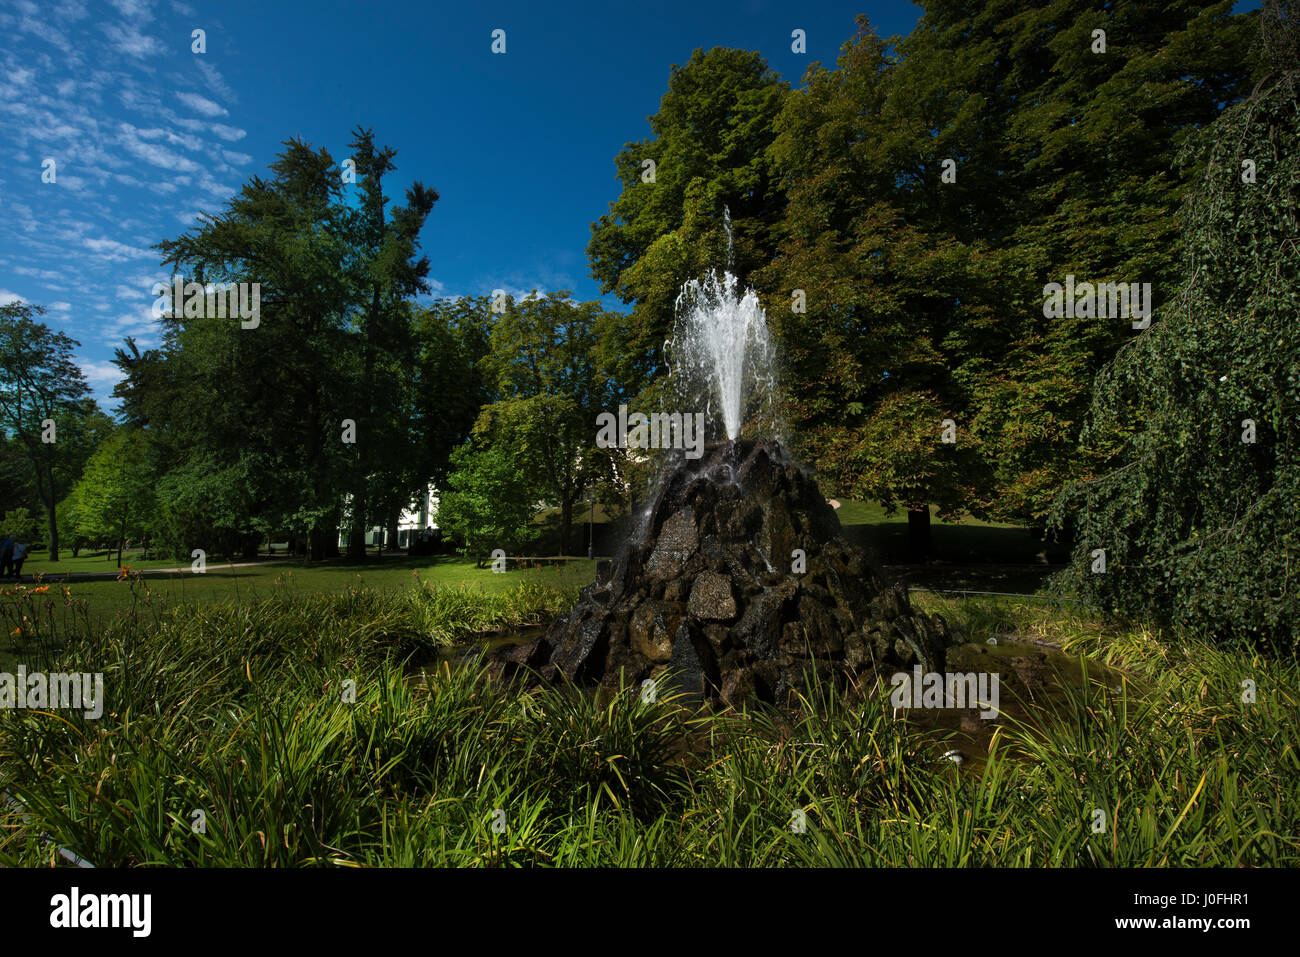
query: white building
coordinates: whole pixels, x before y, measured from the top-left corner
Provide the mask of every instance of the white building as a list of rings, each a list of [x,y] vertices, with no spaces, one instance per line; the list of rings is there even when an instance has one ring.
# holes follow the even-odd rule
[[[435,520],[439,502],[434,485],[429,485],[420,501],[405,509],[400,513],[398,523],[398,543],[384,541],[385,547],[392,548],[408,548],[419,533],[436,532],[439,528]],[[378,545],[387,535],[387,527],[382,525],[376,525],[366,530],[365,543],[368,547]],[[350,528],[340,528],[339,533],[339,548],[346,548],[350,535]]]

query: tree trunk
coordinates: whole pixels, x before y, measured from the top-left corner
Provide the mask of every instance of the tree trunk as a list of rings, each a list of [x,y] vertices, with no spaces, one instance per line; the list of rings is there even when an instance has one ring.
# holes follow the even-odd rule
[[[564,497],[561,503],[561,518],[559,555],[568,556],[572,521],[573,503],[570,498]]]
[[[395,549],[399,547],[400,539],[399,531],[400,517],[400,512],[394,510],[390,517],[388,529],[388,543],[390,549]]]
[[[325,534],[327,530],[316,524],[309,532],[309,539],[308,556],[310,561],[314,562],[322,560],[325,554]],[[337,537],[337,527],[332,532]]]
[[[908,510],[908,535],[909,557],[914,561],[923,561],[931,555],[931,518],[929,505],[920,508]]]
[[[364,481],[358,489],[354,490],[352,498],[352,512],[348,538],[347,557],[351,560],[363,561],[366,557],[366,535],[367,507],[366,496],[367,492]]]
[[[341,558],[340,547],[338,541],[338,530],[340,523],[340,509],[336,506],[327,516],[326,525],[331,534],[324,536],[324,558]]]

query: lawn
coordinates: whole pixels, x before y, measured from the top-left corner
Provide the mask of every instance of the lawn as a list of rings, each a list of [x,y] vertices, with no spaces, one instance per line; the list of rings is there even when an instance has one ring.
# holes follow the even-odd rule
[[[169,575],[148,575],[135,584],[116,580],[116,561],[84,554],[74,560],[65,549],[57,563],[49,563],[41,552],[33,553],[23,568],[27,587],[75,576],[67,583],[75,597],[87,600],[94,617],[126,610],[144,601],[173,605],[182,602],[210,603],[231,600],[252,600],[286,592],[313,594],[336,592],[357,584],[381,588],[420,580],[426,583],[496,593],[525,582],[566,589],[584,585],[594,580],[594,562],[581,558],[555,566],[522,569],[512,562],[504,574],[477,567],[474,560],[451,556],[410,558],[397,554],[360,563],[339,559],[313,563],[282,557],[262,557],[252,566],[231,568],[221,559],[210,559],[205,573],[182,572]],[[936,562],[930,568],[899,570],[908,582],[925,587],[1025,592],[1037,591],[1048,568],[1044,563],[1043,546],[1025,527],[973,520],[944,521],[935,516],[931,526]],[[888,516],[879,504],[842,500],[837,513],[847,539],[874,550],[887,564],[907,562],[907,524],[904,510]],[[137,551],[124,554],[123,563],[133,570],[190,567],[190,561],[173,558],[141,560]],[[598,507],[597,540],[612,552],[613,521]],[[87,573],[115,576],[94,580],[75,578]],[[0,594],[0,601],[15,600],[11,588]],[[983,570],[960,568],[965,563],[989,566]]]
[[[954,520],[943,520],[932,508],[931,523],[932,558],[940,562],[956,564],[1045,564],[1049,557],[1043,543],[1023,526],[978,520],[967,516]],[[906,564],[914,560],[909,556],[907,514],[902,508],[890,515],[877,503],[841,500],[836,513],[847,539],[875,551],[886,564]]]
[[[489,568],[477,568],[474,560],[452,556],[411,558],[394,556],[360,563],[338,560],[315,563],[268,559],[254,565],[233,568],[210,564],[204,574],[186,572],[111,579],[62,581],[58,575],[49,575],[39,582],[25,582],[27,590],[45,583],[70,588],[72,597],[86,600],[94,619],[151,603],[165,607],[185,603],[209,604],[230,601],[246,602],[283,594],[307,595],[337,593],[358,585],[381,589],[420,582],[441,587],[463,589],[486,594],[496,594],[523,583],[568,590],[594,581],[595,562],[581,559],[541,568],[511,568],[496,574]],[[0,591],[0,601],[11,603],[21,600],[22,590],[11,585]],[[174,560],[162,562],[151,567],[179,567]],[[70,568],[60,561],[59,569],[81,571],[95,569]]]

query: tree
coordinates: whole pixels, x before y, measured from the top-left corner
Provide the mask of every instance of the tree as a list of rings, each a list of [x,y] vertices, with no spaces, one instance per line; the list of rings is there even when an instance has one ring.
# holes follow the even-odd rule
[[[995,519],[1041,524],[1060,485],[1078,471],[1078,438],[1092,375],[1131,334],[1128,322],[1112,318],[1046,319],[1042,311],[1044,285],[1076,273],[1082,281],[1150,281],[1159,305],[1174,287],[1178,197],[1193,171],[1170,172],[1179,143],[1242,94],[1251,75],[1244,34],[1251,18],[1232,16],[1230,3],[1111,4],[1101,13],[1081,0],[1056,0],[1029,10],[1009,0],[973,5],[955,0],[927,0],[922,20],[907,38],[880,39],[864,17],[833,71],[813,65],[802,88],[788,96],[769,152],[790,200],[779,228],[778,253],[758,278],[788,363],[791,433],[806,437],[799,450],[850,495],[872,491],[844,453],[869,431],[887,442],[917,436],[912,468],[869,478],[883,500],[921,499]],[[902,412],[953,419],[958,452],[936,441],[940,420],[898,421]],[[1107,53],[1092,53],[1092,29],[1107,30]],[[803,290],[807,312],[791,309],[793,290]],[[1141,151],[1118,148],[1141,137]]]
[[[15,438],[11,439],[0,428],[0,510],[8,511],[13,508],[25,508],[41,511],[40,499],[36,489],[31,467],[21,441]]]
[[[695,50],[686,65],[674,65],[658,112],[649,118],[652,137],[627,144],[615,159],[622,192],[593,226],[587,256],[603,293],[613,292],[635,306],[629,317],[635,354],[646,358],[637,371],[663,368],[662,344],[672,329],[674,301],[682,284],[714,267],[728,266],[743,277],[769,259],[774,247],[770,231],[786,201],[775,181],[766,152],[775,118],[789,89],[757,53],[731,49]],[[723,223],[724,208],[730,208],[735,234],[734,262],[729,265]],[[654,182],[646,182],[648,159],[654,163]],[[630,380],[629,388],[636,393],[646,382]]]
[[[5,510],[3,517],[3,527],[5,534],[21,539],[30,539],[37,533],[38,523],[27,508],[20,508]]]
[[[452,452],[446,486],[440,497],[437,516],[439,525],[452,537],[463,542],[465,553],[477,555],[481,559],[491,550],[500,549],[509,552],[529,543],[537,533],[531,521],[536,512],[537,492],[528,481],[518,452],[503,444],[495,444],[476,448],[472,442],[466,442]]]
[[[412,498],[411,473],[403,466],[408,435],[407,373],[415,358],[407,300],[417,293],[428,293],[428,257],[415,258],[421,230],[439,196],[417,180],[406,191],[406,205],[385,212],[390,199],[383,192],[383,178],[395,169],[396,149],[375,147],[373,131],[357,127],[350,144],[358,178],[359,204],[348,219],[348,243],[359,296],[358,322],[362,357],[355,401],[357,430],[349,509],[351,518],[348,554],[353,559],[365,558],[365,530],[373,524],[368,513],[393,514]],[[423,485],[429,478],[422,476],[415,479]]]
[[[32,469],[37,493],[46,513],[50,561],[58,560],[59,541],[56,508],[70,480],[69,465],[75,468],[79,443],[71,440],[80,432],[79,426],[96,410],[86,380],[74,358],[74,349],[81,345],[61,332],[54,332],[36,318],[44,314],[44,308],[20,301],[0,306],[0,428],[19,441]]]
[[[467,440],[482,407],[494,397],[483,362],[489,350],[490,300],[486,297],[464,297],[454,300],[436,300],[415,312],[412,330],[416,345],[413,367],[404,378],[412,385],[409,426],[415,439],[406,454],[413,476],[421,483],[432,482],[441,488],[450,470],[450,455]]]
[[[91,457],[82,476],[69,495],[70,510],[74,514],[78,533],[87,537],[103,539],[117,544],[117,564],[121,565],[123,547],[128,538],[148,538],[156,523],[157,504],[155,493],[156,478],[150,459],[150,449],[145,434],[139,429],[125,427],[110,435]]]
[[[328,152],[291,139],[271,166],[272,180],[253,177],[217,216],[201,216],[200,224],[178,238],[158,244],[164,260],[201,288],[208,283],[259,283],[261,300],[259,325],[245,329],[238,318],[221,318],[209,309],[203,315],[163,314],[163,346],[156,354],[120,357],[132,381],[125,388],[171,466],[160,487],[168,493],[169,533],[199,536],[172,543],[177,549],[228,547],[249,555],[268,532],[284,529],[309,537],[311,558],[320,559],[337,546],[341,502],[359,467],[357,449],[346,442],[345,420],[357,421],[362,352],[352,319],[358,306],[357,262],[366,252],[351,245],[354,214],[343,200],[340,169]]]
[[[597,416],[610,408],[618,387],[597,364],[597,326],[612,319],[597,302],[571,303],[568,291],[558,291],[541,298],[507,299],[505,311],[494,323],[482,367],[497,397],[483,408],[473,431],[483,443],[519,451],[518,459],[532,488],[540,489],[560,510],[560,553],[568,554],[574,506],[587,486],[611,476],[611,453],[596,447]]]
[[[1263,13],[1261,41],[1269,72],[1248,99],[1230,108],[1189,145],[1183,162],[1204,172],[1199,188],[1188,195],[1183,211],[1184,279],[1180,296],[1158,323],[1120,352],[1097,379],[1083,437],[1090,469],[1061,493],[1052,517],[1057,524],[1077,523],[1079,537],[1063,583],[1098,607],[1153,619],[1183,631],[1223,641],[1243,640],[1295,650],[1298,622],[1294,579],[1300,564],[1300,524],[1294,504],[1300,497],[1300,356],[1293,338],[1300,300],[1300,30],[1294,5],[1269,2]]]

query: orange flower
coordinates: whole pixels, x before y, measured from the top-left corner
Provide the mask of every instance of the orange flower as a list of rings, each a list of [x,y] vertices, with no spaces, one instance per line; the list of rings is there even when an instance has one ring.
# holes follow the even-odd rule
[[[49,586],[41,586],[33,589],[33,594],[46,594],[49,590]]]

